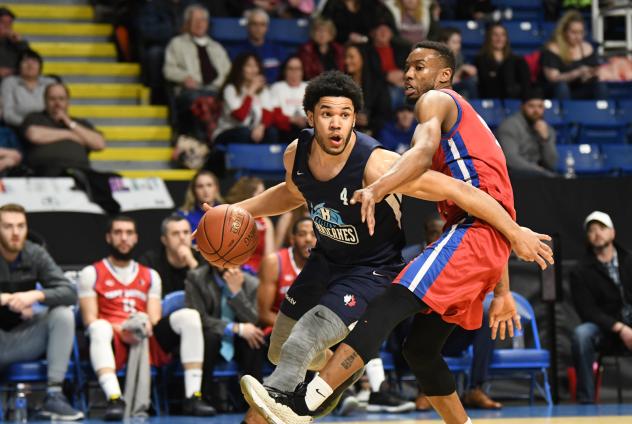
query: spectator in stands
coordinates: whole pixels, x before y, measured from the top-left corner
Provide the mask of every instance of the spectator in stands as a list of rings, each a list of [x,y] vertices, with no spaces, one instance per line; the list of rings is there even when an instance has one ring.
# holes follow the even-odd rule
[[[310,217],[310,214],[306,204],[304,204],[290,212],[287,212],[279,216],[276,222],[275,227],[274,250],[275,251],[289,246],[292,235],[292,227],[294,222],[304,217]]]
[[[186,8],[184,14],[184,33],[173,38],[169,43],[166,50],[163,71],[165,78],[170,82],[176,85],[176,107],[178,134],[189,133],[193,128],[196,136],[200,137],[201,131],[191,112],[191,106],[198,97],[217,95],[230,69],[230,61],[223,46],[208,36],[209,15],[207,10],[202,6],[195,4]]]
[[[38,53],[32,50],[25,50],[22,54],[19,61],[19,74],[6,77],[2,80],[2,84],[0,90],[0,96],[2,100],[2,112],[4,120],[7,124],[16,127],[20,126],[28,114],[36,112],[41,112],[45,109],[44,98],[44,92],[46,87],[55,81],[54,79],[42,76],[42,58]]]
[[[394,28],[391,28],[386,21],[378,21],[375,27],[372,28],[370,34],[371,44],[370,53],[375,55],[375,60],[379,63],[379,67],[388,84],[392,107],[395,108],[403,104],[405,100],[404,91],[404,75],[403,68],[407,57],[410,52],[411,47],[407,41],[399,39],[394,39]]]
[[[380,131],[387,120],[391,118],[391,102],[387,84],[381,72],[370,63],[366,45],[360,44],[348,44],[345,50],[345,70],[362,89],[364,98],[364,107],[356,114],[356,129],[371,135],[377,135]]]
[[[19,169],[22,161],[22,147],[14,131],[7,127],[0,127],[0,175],[4,176],[9,175],[13,175],[14,172],[18,172],[16,176],[23,175],[19,173],[25,169]]]
[[[465,97],[470,99],[474,99],[478,97],[478,87],[477,70],[476,66],[465,62],[462,52],[462,37],[459,29],[452,27],[446,27],[439,30],[438,41],[446,44],[455,55],[455,72],[453,78],[453,89]]]
[[[201,218],[205,213],[201,206],[205,203],[215,206],[223,202],[221,197],[219,181],[216,175],[210,171],[206,170],[200,170],[193,177],[188,187],[185,195],[185,199],[183,204],[177,213],[187,219],[193,232],[196,229]]]
[[[412,45],[418,42],[428,39],[434,39],[438,28],[439,15],[441,10],[438,4],[435,0],[384,0],[384,4],[388,7],[394,18],[397,29],[401,37],[408,41]]]
[[[303,107],[303,98],[307,84],[303,78],[303,66],[301,60],[296,56],[290,56],[284,63],[281,70],[281,80],[273,84],[270,89],[271,98],[275,106],[274,110],[275,120],[279,129],[279,139],[281,142],[288,143],[297,138],[300,131],[307,126],[306,116]]]
[[[557,175],[554,171],[558,157],[556,146],[556,133],[553,127],[544,120],[544,99],[541,89],[532,89],[524,98],[520,110],[502,122],[497,132],[499,141],[504,151],[509,171],[514,175],[553,177]]]
[[[15,73],[17,69],[20,56],[28,47],[28,43],[22,40],[20,35],[13,30],[13,24],[15,17],[11,10],[5,7],[0,7],[0,80]]]
[[[45,353],[47,361],[47,393],[40,411],[40,415],[49,419],[68,420],[78,420],[83,418],[83,413],[72,408],[62,392],[62,386],[68,366],[75,335],[74,315],[71,308],[76,302],[77,297],[74,287],[48,253],[41,247],[27,240],[28,227],[25,209],[21,205],[13,204],[5,204],[0,209],[0,347],[0,370],[16,362],[40,359]],[[48,309],[36,311],[37,303],[45,305]],[[42,288],[35,288],[38,282]]]
[[[577,374],[577,400],[581,403],[593,403],[595,399],[593,365],[597,353],[617,351],[632,351],[632,256],[629,251],[615,241],[615,230],[612,220],[608,214],[595,210],[584,220],[587,242],[587,255],[570,274],[570,285],[573,302],[582,322],[573,332],[572,341],[572,351],[574,364]]]
[[[311,25],[310,32],[311,40],[300,46],[297,53],[303,64],[305,79],[309,80],[326,71],[331,70],[338,70],[343,71],[344,67],[344,47],[335,41],[337,31],[333,22],[329,19],[318,17],[313,20]]]
[[[410,146],[413,134],[417,125],[411,105],[402,105],[395,110],[395,120],[386,122],[379,134],[378,139],[383,145],[387,149],[397,152],[401,154],[407,150]]]
[[[303,268],[312,250],[316,244],[316,238],[311,217],[302,217],[293,223],[289,247],[281,249],[277,252],[268,254],[262,261],[259,271],[259,287],[257,291],[257,298],[259,321],[262,325],[271,329],[275,322],[278,311],[287,291]]]
[[[263,69],[260,59],[253,53],[242,53],[235,58],[231,69],[222,89],[223,108],[222,113],[214,133],[215,144],[242,143],[270,143],[278,141],[278,131],[274,125],[273,104],[263,73]]]
[[[528,66],[525,60],[520,56],[513,54],[506,29],[499,23],[493,23],[486,29],[484,42],[480,52],[475,59],[478,77],[478,95],[483,98],[522,98],[530,85],[530,75]]]
[[[336,41],[342,44],[351,43],[365,43],[369,41],[368,36],[370,31],[379,20],[387,21],[391,27],[395,28],[395,24],[393,16],[386,6],[382,2],[371,0],[328,0],[323,10],[322,15],[332,20],[337,30]]]
[[[189,271],[197,268],[203,262],[199,254],[192,249],[191,230],[190,223],[183,217],[175,214],[165,218],[161,224],[161,240],[162,247],[145,252],[139,260],[140,263],[152,269],[156,270],[161,278],[162,286],[162,297],[176,291],[183,291],[185,279]]]
[[[259,7],[246,12],[248,39],[230,49],[231,57],[236,58],[237,55],[247,52],[257,55],[261,60],[263,67],[265,78],[269,84],[278,80],[281,63],[288,57],[288,52],[280,45],[266,38],[269,27],[270,19],[268,13]]]
[[[212,398],[220,410],[228,408],[218,404],[217,384],[213,380],[213,369],[222,360],[227,361],[236,360],[240,373],[252,375],[261,380],[263,363],[265,352],[263,331],[256,326],[258,319],[256,301],[258,281],[256,277],[237,268],[229,269],[219,269],[206,263],[197,269],[190,272],[185,283],[186,291],[186,305],[198,311],[201,317],[204,339],[204,374],[202,390],[205,398]]]
[[[52,83],[46,87],[44,92],[45,108],[43,112],[28,114],[21,126],[21,132],[27,144],[27,163],[38,176],[56,176],[63,175],[67,169],[89,169],[91,165],[87,154],[91,151],[98,151],[104,149],[106,144],[104,137],[87,121],[69,116],[68,112],[70,96],[68,88],[60,83]]]
[[[149,343],[150,363],[156,367],[170,363],[170,352],[179,346],[180,359],[184,369],[185,400],[183,404],[184,415],[208,416],[215,414],[215,410],[201,399],[202,368],[204,353],[200,316],[195,310],[183,308],[161,319],[161,279],[156,271],[131,259],[138,240],[135,221],[131,218],[119,215],[109,222],[105,238],[109,248],[109,256],[86,267],[80,273],[79,290],[80,306],[83,322],[90,339],[90,360],[107,399],[105,420],[122,420],[125,409],[125,402],[121,396],[121,390],[115,371],[126,365],[129,347],[142,341],[134,333],[124,328],[129,319],[139,313],[145,314],[147,319],[145,327]]]
[[[243,267],[253,274],[257,274],[261,262],[264,257],[275,251],[274,246],[274,228],[270,219],[266,217],[255,218],[258,234],[258,245],[251,257]],[[226,202],[232,204],[237,203],[255,196],[263,192],[265,188],[263,181],[259,178],[255,177],[241,177],[229,190],[225,197]]]
[[[571,9],[560,18],[551,39],[544,47],[541,58],[542,71],[548,91],[547,95],[553,95],[559,99],[590,99],[594,98],[602,99],[607,97],[607,90],[605,84],[599,81],[597,77],[597,68],[599,64],[597,53],[589,42],[585,41],[585,26],[581,13]]]

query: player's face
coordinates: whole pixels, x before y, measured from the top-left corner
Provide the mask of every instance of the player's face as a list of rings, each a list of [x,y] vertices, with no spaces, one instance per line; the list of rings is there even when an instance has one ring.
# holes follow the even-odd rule
[[[451,75],[451,70],[444,67],[444,63],[437,52],[431,49],[419,48],[412,51],[408,56],[405,67],[405,96],[409,99],[415,101],[428,91],[443,84],[449,84]]]
[[[316,238],[313,227],[312,221],[304,220],[298,226],[297,231],[292,238],[292,244],[294,249],[294,253],[298,255],[303,259],[307,259],[309,257],[311,250],[316,246]]]
[[[131,222],[123,221],[115,221],[110,232],[106,234],[106,241],[112,248],[123,256],[130,254],[136,245],[138,240],[135,224]]]
[[[177,221],[168,222],[165,234],[160,238],[167,251],[174,253],[177,252],[178,248],[183,245],[191,247],[191,230],[189,222],[185,220],[181,220]]]
[[[24,214],[17,212],[2,212],[0,215],[0,242],[4,250],[10,253],[17,254],[23,249],[26,240],[27,230],[26,216]]]
[[[196,198],[200,204],[204,203],[213,204],[217,196],[218,188],[216,183],[214,179],[209,175],[205,175],[203,174],[198,177],[194,185],[194,192]]]
[[[312,111],[307,112],[308,123],[314,128],[314,136],[318,144],[325,153],[332,155],[339,155],[344,151],[350,140],[353,127],[355,123],[355,113],[353,104],[350,98],[342,97],[331,97],[327,96],[321,98]]]
[[[545,108],[544,104],[544,100],[540,99],[532,99],[522,104],[522,108],[523,114],[529,122],[534,123],[539,120],[543,118]]]
[[[598,222],[591,222],[587,230],[587,236],[589,244],[594,248],[598,249],[602,249],[608,246],[614,241],[615,233],[614,229],[606,227],[606,226]]]

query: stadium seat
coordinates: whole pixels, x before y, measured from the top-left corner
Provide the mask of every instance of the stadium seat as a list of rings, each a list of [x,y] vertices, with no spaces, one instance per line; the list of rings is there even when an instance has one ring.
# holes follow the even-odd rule
[[[309,22],[305,19],[272,19],[270,25],[269,30],[267,35],[270,39],[289,47],[295,47],[309,41]]]
[[[606,166],[600,153],[600,146],[587,144],[558,145],[558,162],[555,170],[562,174],[566,173],[566,158],[569,153],[573,155],[575,173],[579,175],[588,175],[607,174],[613,170]]]
[[[626,137],[625,131],[626,127],[626,123],[619,119],[616,114],[615,104],[613,101],[601,100],[569,100],[562,103],[562,108],[566,121],[574,123],[577,127],[577,134],[576,143],[580,144],[603,143],[625,143]]]
[[[508,36],[513,50],[520,48],[527,50],[528,52],[539,49],[542,45],[544,41],[539,27],[535,22],[525,21],[517,22],[519,21],[509,21],[503,22],[503,26],[507,29]],[[519,55],[520,51],[516,51]]]
[[[534,398],[534,389],[538,390],[549,406],[553,406],[551,391],[548,379],[547,370],[550,366],[550,355],[549,351],[541,347],[538,329],[534,311],[529,302],[520,294],[512,292],[524,331],[530,327],[534,342],[533,348],[495,349],[490,365],[490,376],[493,380],[501,378],[522,378],[526,375],[530,381],[529,400],[532,405]],[[536,378],[538,374],[542,375],[543,383],[539,383]],[[494,295],[490,293],[488,297]]]
[[[554,99],[553,100],[545,99],[544,103],[545,105],[544,120],[556,130],[557,137],[556,144],[564,144],[569,142],[569,125],[563,118],[559,101]],[[520,110],[522,101],[518,99],[505,99],[503,102],[506,115],[509,116]]]
[[[472,20],[441,20],[441,27],[453,27],[457,28],[461,31],[462,39],[462,44],[464,48],[471,47],[469,48],[474,48],[478,51],[483,43],[485,29],[483,24]]]
[[[618,100],[618,116],[620,120],[629,124],[632,124],[632,95],[626,99]]]
[[[604,164],[607,167],[625,174],[632,174],[632,145],[626,144],[604,144],[600,146]]]
[[[162,301],[162,317],[165,317],[176,311],[185,307],[185,293],[183,290],[179,290],[170,293],[166,295]]]
[[[512,9],[512,19],[517,20],[535,20],[542,21],[544,16],[542,1],[528,0],[492,0],[493,5],[500,9]]]
[[[246,144],[232,143],[227,145],[226,150],[226,165],[227,169],[236,171],[237,177],[253,174],[279,176],[283,175],[285,171],[283,160],[283,156],[286,146],[283,144]]]
[[[622,81],[618,82],[607,82],[608,94],[609,98],[617,100],[621,100],[632,99],[632,81]],[[632,111],[629,111],[629,114],[632,115]]]
[[[501,99],[474,99],[469,101],[472,106],[485,121],[492,131],[495,131],[500,124],[506,117],[505,111]]]
[[[223,43],[225,42],[232,43],[243,41],[247,38],[246,22],[245,18],[232,18],[222,17],[220,18],[212,18],[210,28],[210,36],[214,39]]]

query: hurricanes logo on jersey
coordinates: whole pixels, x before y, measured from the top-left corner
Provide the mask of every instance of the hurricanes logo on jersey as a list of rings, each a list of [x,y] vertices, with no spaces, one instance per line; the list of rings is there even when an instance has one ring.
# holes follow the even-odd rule
[[[321,203],[311,207],[310,215],[319,234],[339,242],[353,245],[358,244],[359,240],[357,232],[355,227],[351,225],[346,225],[342,220],[340,213],[334,209],[325,207],[325,203]]]

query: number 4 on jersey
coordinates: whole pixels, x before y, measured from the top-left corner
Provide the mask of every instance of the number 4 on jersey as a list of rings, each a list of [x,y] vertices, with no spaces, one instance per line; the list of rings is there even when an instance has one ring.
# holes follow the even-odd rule
[[[340,193],[340,199],[346,207],[348,205],[347,188],[345,187]]]

